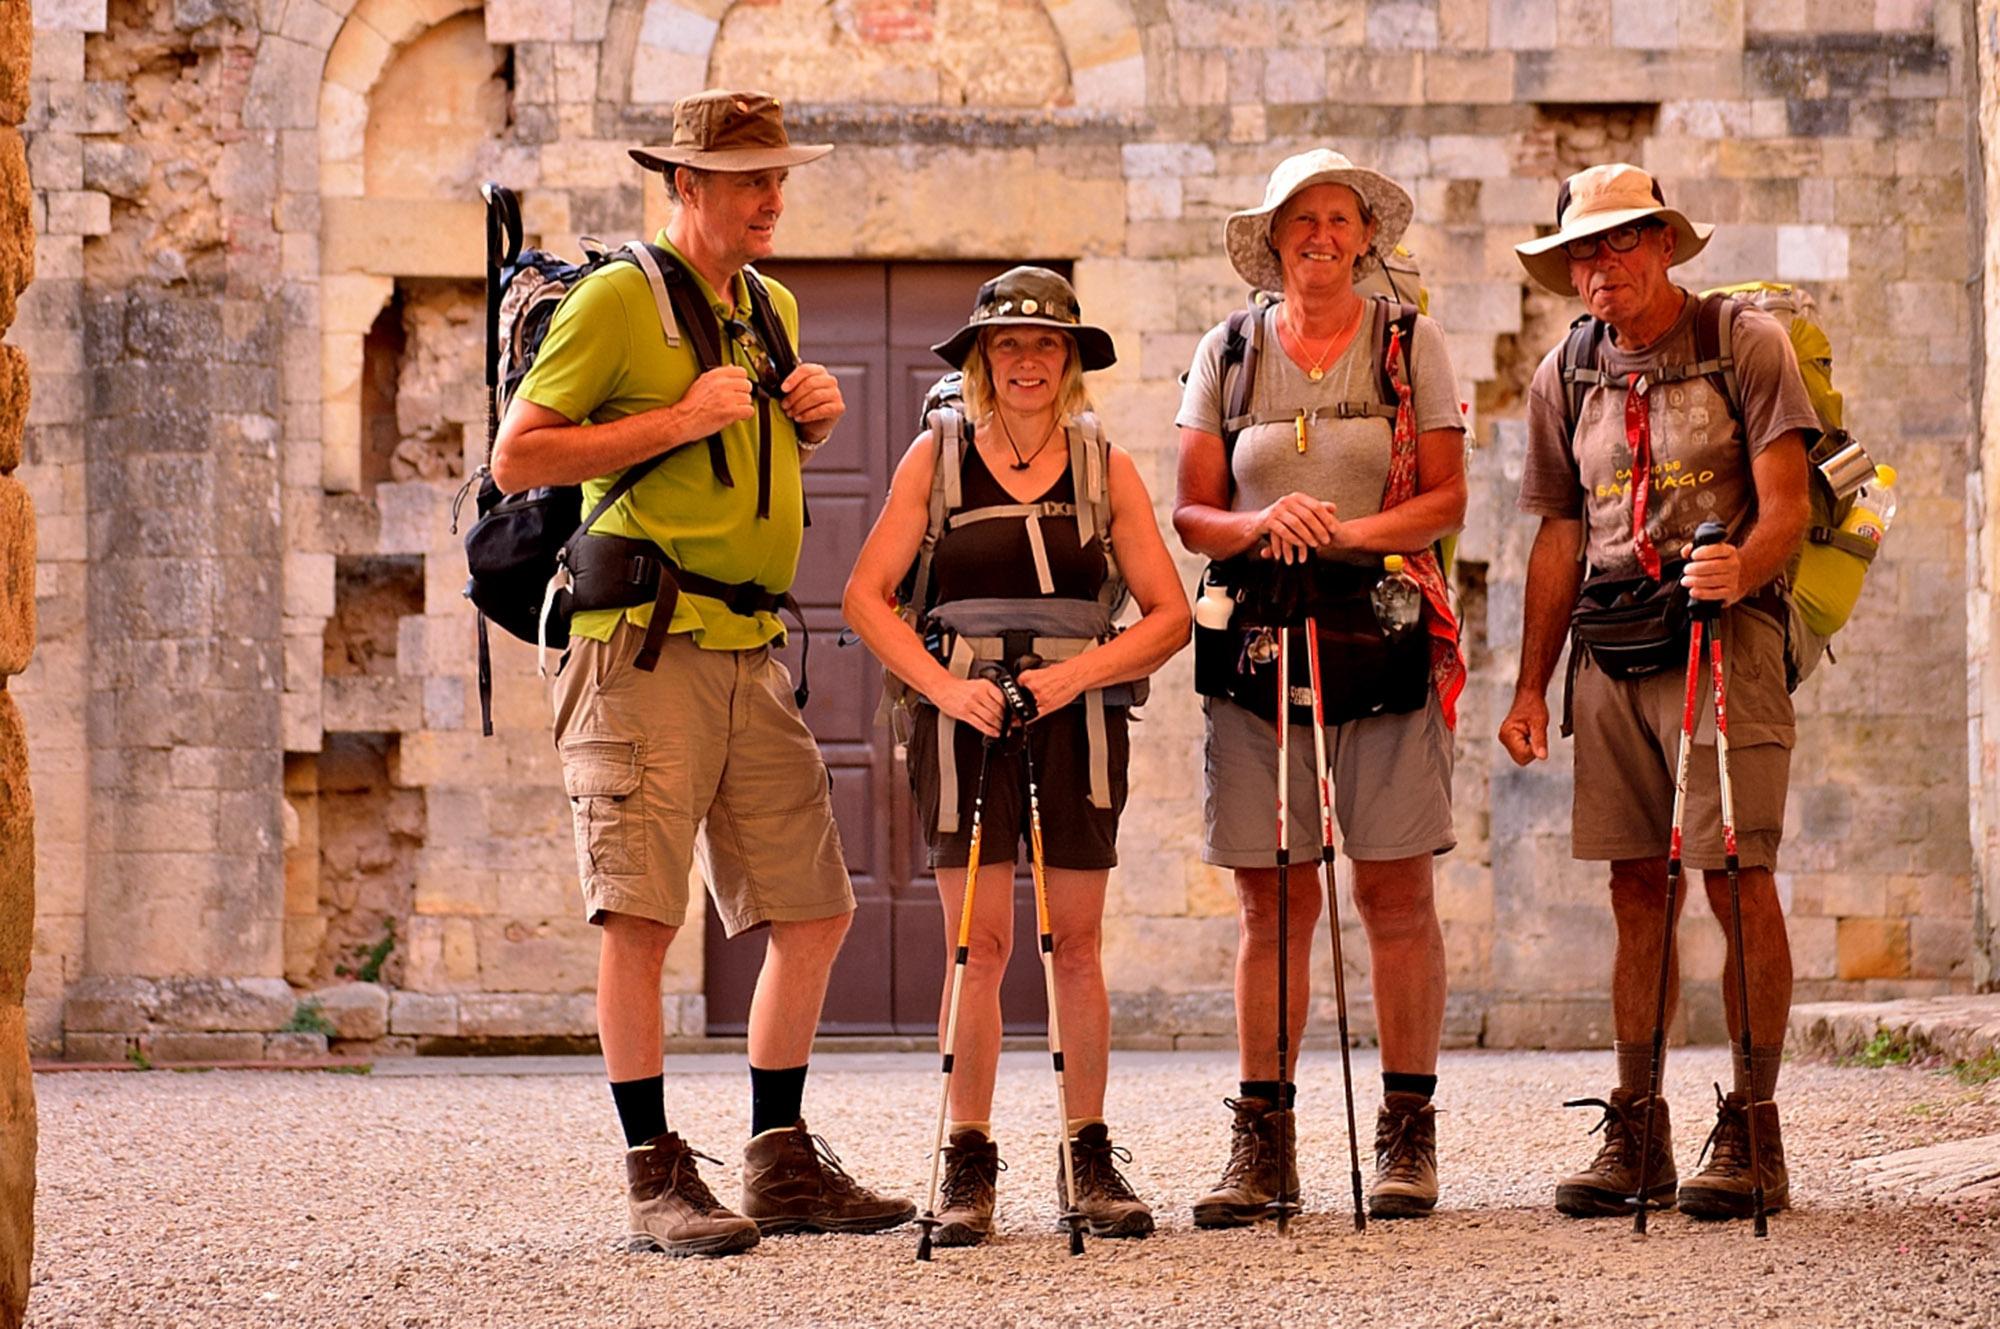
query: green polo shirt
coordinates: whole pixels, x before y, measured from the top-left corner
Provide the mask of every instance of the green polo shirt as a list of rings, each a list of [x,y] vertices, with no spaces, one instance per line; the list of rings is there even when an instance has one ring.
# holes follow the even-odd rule
[[[795,426],[774,403],[770,412],[772,445],[770,517],[757,517],[757,417],[727,426],[721,435],[733,486],[723,486],[713,475],[708,447],[700,440],[676,449],[595,522],[593,533],[651,540],[687,571],[729,583],[752,581],[775,594],[791,589],[802,539],[802,478]],[[555,313],[540,352],[517,394],[577,422],[607,421],[674,404],[688,391],[700,373],[692,343],[684,332],[677,346],[668,346],[650,285],[636,264],[611,263],[570,292]],[[776,614],[738,615],[706,595],[682,594],[668,630],[688,633],[705,650],[753,649],[784,635]],[[621,614],[642,628],[650,622],[653,605],[577,613],[571,624],[572,635],[608,641]],[[794,347],[797,343],[797,301],[785,287],[765,279],[773,305]],[[739,279],[737,308],[726,307],[699,273],[699,288],[717,314],[750,320],[750,303]],[[587,514],[616,480],[616,472],[584,483],[583,508]],[[733,362],[751,370],[747,355],[726,335],[721,341]],[[654,243],[679,256],[663,230]]]

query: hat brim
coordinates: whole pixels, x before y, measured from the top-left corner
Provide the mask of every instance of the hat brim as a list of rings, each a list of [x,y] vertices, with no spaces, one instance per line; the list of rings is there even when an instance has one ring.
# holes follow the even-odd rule
[[[628,149],[629,156],[645,169],[667,173],[677,166],[720,172],[750,172],[793,167],[819,159],[834,150],[831,144],[792,145],[785,148],[763,148],[714,151],[668,146],[651,146]]]
[[[1283,269],[1270,240],[1270,219],[1290,198],[1308,188],[1327,183],[1344,185],[1360,196],[1376,220],[1377,228],[1370,252],[1378,259],[1393,252],[1412,220],[1414,207],[1410,194],[1382,173],[1361,166],[1321,171],[1304,177],[1277,201],[1232,213],[1225,222],[1225,249],[1237,273],[1254,289],[1282,293]]]
[[[1579,296],[1569,274],[1569,259],[1561,247],[1569,241],[1589,237],[1638,221],[1655,218],[1665,221],[1676,235],[1675,252],[1669,263],[1670,268],[1689,261],[1701,252],[1712,237],[1713,225],[1693,223],[1675,208],[1657,207],[1624,209],[1592,214],[1548,236],[1514,246],[1517,257],[1530,276],[1546,289],[1564,296]]]
[[[1082,371],[1090,372],[1107,368],[1116,363],[1115,347],[1109,333],[1092,325],[1063,323],[1059,321],[1029,317],[999,317],[965,325],[950,338],[933,346],[932,350],[954,368],[961,369],[982,331],[1003,326],[1028,326],[1049,328],[1069,335],[1077,347],[1079,366]]]

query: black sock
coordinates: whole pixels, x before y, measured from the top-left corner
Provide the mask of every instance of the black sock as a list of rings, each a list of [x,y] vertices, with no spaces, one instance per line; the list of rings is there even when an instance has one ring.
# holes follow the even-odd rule
[[[1295,1106],[1297,1091],[1296,1083],[1281,1086],[1280,1082],[1243,1080],[1238,1083],[1241,1097],[1260,1099],[1288,1110]],[[1283,1100],[1280,1104],[1281,1088]]]
[[[1438,1076],[1384,1071],[1381,1075],[1385,1093],[1404,1093],[1420,1095],[1427,1100],[1433,1096],[1438,1080]]]
[[[628,1148],[640,1146],[666,1133],[663,1102],[663,1076],[657,1075],[643,1079],[611,1083],[610,1088]]]
[[[802,1098],[808,1065],[773,1070],[750,1066],[752,1097],[752,1136],[773,1129],[788,1129],[802,1119]]]

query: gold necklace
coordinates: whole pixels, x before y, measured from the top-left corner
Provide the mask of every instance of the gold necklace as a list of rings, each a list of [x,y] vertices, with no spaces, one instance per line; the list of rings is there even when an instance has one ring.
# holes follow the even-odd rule
[[[1335,345],[1351,337],[1358,327],[1361,314],[1367,308],[1364,303],[1357,305],[1356,313],[1348,325],[1335,333],[1324,345],[1321,351],[1305,371],[1310,381],[1316,383],[1324,379],[1326,363]],[[1309,351],[1309,345],[1297,323],[1293,320],[1293,334],[1302,351]]]

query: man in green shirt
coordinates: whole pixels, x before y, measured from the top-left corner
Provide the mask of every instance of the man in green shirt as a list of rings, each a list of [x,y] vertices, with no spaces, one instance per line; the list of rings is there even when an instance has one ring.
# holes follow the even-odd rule
[[[602,927],[597,1018],[614,1099],[626,1137],[631,1249],[718,1255],[750,1249],[763,1231],[877,1231],[915,1216],[911,1201],[875,1195],[849,1177],[800,1116],[806,1067],[831,968],[855,909],[822,758],[770,646],[785,631],[772,610],[794,581],[803,530],[802,462],[828,438],[845,409],[838,382],[822,365],[802,362],[781,378],[756,324],[750,263],[770,255],[789,169],[832,150],[788,142],[778,101],[763,93],[714,91],[677,102],[672,145],[632,150],[641,166],[662,172],[676,209],[657,246],[694,283],[715,321],[709,330],[669,326],[649,272],[634,263],[609,263],[564,300],[499,432],[491,469],[503,491],[582,483],[588,512],[630,465],[663,459],[594,523],[592,532],[662,561],[676,584],[634,606],[576,612],[570,653],[554,690],[554,729],[572,809],[587,916]],[[695,1152],[664,1121],[660,976],[666,951],[686,919],[689,877],[698,843],[715,908],[729,935],[768,926],[769,942],[749,1017],[753,1135],[746,1149],[742,1214],[722,1207],[698,1175]],[[797,344],[797,302],[780,284],[761,282],[787,341]],[[697,333],[721,348],[722,363],[703,372],[693,344]],[[648,633],[656,607],[671,615],[663,635]]]

